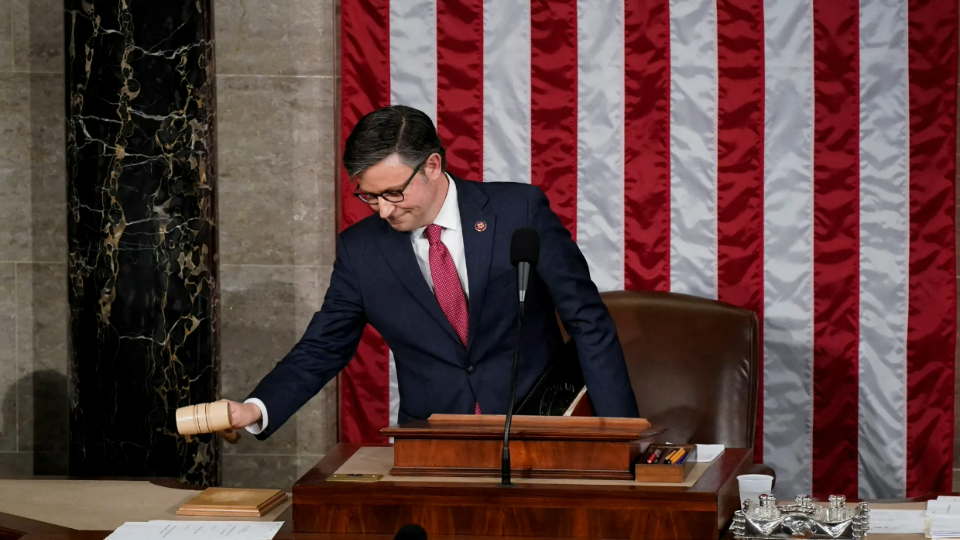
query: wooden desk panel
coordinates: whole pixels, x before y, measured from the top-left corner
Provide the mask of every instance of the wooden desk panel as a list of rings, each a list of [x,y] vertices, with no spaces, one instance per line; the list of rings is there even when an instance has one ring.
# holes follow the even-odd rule
[[[0,513],[0,540],[19,540],[29,535],[52,534],[62,534],[72,530],[60,526],[8,514],[4,513]]]
[[[294,531],[298,533],[366,534],[392,534],[405,524],[415,523],[424,527],[430,536],[445,535],[506,537],[515,536],[538,536],[554,538],[579,538],[716,539],[727,526],[739,502],[736,475],[744,473],[752,463],[752,452],[746,449],[727,449],[692,488],[577,484],[518,484],[505,488],[496,483],[412,481],[365,483],[327,482],[329,478],[360,446],[340,444],[294,485],[293,506]]]
[[[42,522],[0,513],[0,540],[104,540],[112,531],[79,531]],[[298,533],[280,532],[274,540],[393,540],[395,534],[340,534],[318,533]],[[449,536],[429,535],[429,540],[521,540],[521,537],[511,537]],[[923,540],[923,534],[906,534],[900,535],[871,533],[870,537],[876,540]],[[548,537],[540,536],[534,537],[522,537],[522,540],[555,540]],[[734,536],[728,531],[721,540],[734,540]],[[607,540],[598,536],[594,540]],[[889,505],[888,508],[897,508],[897,505]],[[880,504],[873,504],[877,507],[885,507]]]

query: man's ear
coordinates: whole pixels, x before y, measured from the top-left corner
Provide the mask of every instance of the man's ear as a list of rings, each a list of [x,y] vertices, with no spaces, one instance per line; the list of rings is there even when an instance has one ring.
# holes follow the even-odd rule
[[[442,160],[439,154],[433,153],[428,158],[423,168],[428,178],[432,180],[435,180],[443,175],[442,164]]]

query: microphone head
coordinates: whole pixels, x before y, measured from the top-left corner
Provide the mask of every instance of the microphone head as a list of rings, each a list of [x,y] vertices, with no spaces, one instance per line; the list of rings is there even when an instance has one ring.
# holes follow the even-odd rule
[[[516,267],[519,263],[524,262],[528,263],[532,266],[536,266],[539,258],[540,245],[538,233],[532,228],[524,227],[518,229],[513,233],[510,246],[510,254],[511,264]]]
[[[416,524],[407,524],[400,528],[400,530],[395,535],[394,540],[427,540],[427,534],[424,528]]]

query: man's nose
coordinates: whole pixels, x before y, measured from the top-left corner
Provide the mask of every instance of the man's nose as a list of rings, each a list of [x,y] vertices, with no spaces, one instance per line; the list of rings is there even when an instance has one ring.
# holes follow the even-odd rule
[[[382,199],[378,199],[378,207],[379,213],[381,218],[386,219],[392,214],[395,208],[395,205]]]

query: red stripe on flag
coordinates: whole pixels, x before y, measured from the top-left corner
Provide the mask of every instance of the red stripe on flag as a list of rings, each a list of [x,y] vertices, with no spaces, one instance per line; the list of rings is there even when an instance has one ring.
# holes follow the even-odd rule
[[[554,211],[576,240],[577,188],[577,106],[578,100],[577,77],[577,5],[575,0],[531,1],[531,156],[532,184],[540,187],[546,194]]]
[[[656,0],[639,0],[624,4],[625,46],[624,204],[624,281],[626,290],[649,290],[670,291],[670,159],[669,152],[670,120],[669,3]]]
[[[385,443],[389,440],[380,434],[381,429],[388,426],[390,421],[389,400],[389,349],[379,333],[372,326],[366,326],[355,356],[342,372],[340,378],[341,410],[341,442],[350,443]]]
[[[359,0],[342,3],[341,8],[341,68],[342,72],[341,95],[341,150],[349,133],[362,116],[378,108],[389,105],[389,0]],[[341,408],[340,441],[350,443],[386,442],[378,431],[389,423],[389,351],[379,334],[367,326],[355,356],[339,376]],[[340,230],[372,214],[370,207],[352,195],[355,187],[345,170],[341,170],[340,195]]]
[[[951,492],[954,431],[954,366],[957,320],[955,209],[958,31],[956,2],[949,0],[909,1],[910,187],[910,228],[909,303],[907,341],[907,460],[906,496],[916,496],[931,492]]]
[[[764,69],[764,31],[763,0],[719,0],[717,5],[718,27],[718,157],[717,202],[718,300],[755,311],[763,321],[763,221]],[[763,385],[759,384],[757,427],[754,447],[755,461],[762,462]],[[761,381],[763,363],[760,359],[757,381]]]
[[[482,153],[483,135],[483,0],[448,0],[438,2],[437,14],[437,127],[441,140],[445,143],[448,168],[456,175],[473,181],[482,181],[483,163]]]
[[[814,215],[814,337],[812,477],[815,495],[838,494],[854,497],[858,494],[858,420],[859,246],[859,0],[814,0]]]

